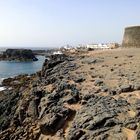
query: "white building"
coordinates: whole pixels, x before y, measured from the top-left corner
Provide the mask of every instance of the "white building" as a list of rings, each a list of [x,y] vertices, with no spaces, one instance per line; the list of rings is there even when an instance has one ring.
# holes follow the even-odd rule
[[[57,52],[53,52],[53,55],[62,54],[64,54],[60,51],[55,51]]]
[[[109,46],[106,44],[88,44],[86,48],[91,49],[109,49]]]

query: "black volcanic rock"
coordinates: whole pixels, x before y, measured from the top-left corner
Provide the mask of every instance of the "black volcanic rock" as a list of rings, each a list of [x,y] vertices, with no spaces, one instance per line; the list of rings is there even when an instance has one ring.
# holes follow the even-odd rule
[[[33,53],[32,50],[28,49],[8,49],[4,52],[3,53],[0,58],[2,60],[11,60],[26,61],[37,61],[38,60]]]
[[[87,60],[87,56],[82,58],[76,55],[76,56],[65,54],[59,55],[51,55],[45,61],[40,72],[31,76],[25,75],[18,76],[14,78],[10,78],[3,81],[2,85],[10,87],[10,88],[0,92],[0,140],[28,139],[37,140],[46,139],[53,140],[57,139],[66,140],[106,140],[119,139],[124,140],[128,139],[130,135],[134,133],[134,139],[140,139],[140,100],[139,95],[140,91],[139,74],[139,69],[134,71],[130,70],[127,74],[127,69],[121,71],[121,67],[116,67],[113,71],[120,71],[116,73],[110,71],[110,67],[108,63],[101,64],[90,63],[82,63],[82,61]],[[129,81],[132,74],[136,74],[137,78],[134,78],[138,81]],[[125,81],[121,81],[122,76],[118,77],[118,73],[120,74],[127,75]],[[115,87],[114,84],[117,80],[120,80]],[[132,132],[127,136],[124,132]],[[97,60],[102,58],[98,57]],[[116,50],[114,55],[116,56]],[[110,53],[109,55],[109,61],[110,59]],[[94,64],[94,69],[92,69]]]

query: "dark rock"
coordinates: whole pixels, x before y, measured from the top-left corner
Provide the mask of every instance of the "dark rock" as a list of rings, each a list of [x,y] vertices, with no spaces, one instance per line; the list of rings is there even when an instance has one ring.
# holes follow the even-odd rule
[[[8,119],[3,119],[3,121],[1,123],[0,130],[4,130],[8,128],[10,125],[10,121],[12,120]]]
[[[72,116],[73,116],[74,113],[75,115],[75,111],[73,111],[70,109],[61,107],[57,105],[58,106],[52,106],[52,107],[49,111],[49,113],[44,115],[40,122],[40,129],[42,134],[52,134],[50,135],[54,134],[63,127],[66,121]]]
[[[115,70],[113,69],[112,67],[110,70],[111,72]]]
[[[95,128],[94,123],[90,124],[85,128],[88,130],[93,130]]]
[[[106,128],[106,126],[111,127],[115,126],[117,124],[117,120],[113,119],[110,119],[109,121],[108,119],[104,125]]]
[[[8,78],[3,80],[2,83],[3,86],[11,87],[10,86],[15,88],[20,87],[25,87],[23,88],[28,87],[26,86],[30,83],[31,77],[25,74],[21,75],[19,75],[12,78]]]
[[[82,77],[78,77],[73,80],[77,83],[79,83],[84,81],[86,80]]]
[[[2,85],[5,86],[10,85],[10,84],[13,80],[13,78],[6,78],[8,79],[4,79],[2,82]]]
[[[86,134],[81,137],[80,138],[79,140],[87,140],[88,138],[88,136]]]
[[[49,69],[53,68],[59,64],[60,64],[65,61],[69,59],[68,58],[66,55],[62,54],[57,54],[59,55],[52,55],[49,57],[49,61],[47,58],[45,61],[42,68],[42,76],[46,76],[49,75],[48,72],[46,74],[46,70]]]
[[[120,134],[121,132],[122,125],[126,124],[122,121],[120,117],[118,120],[117,116],[121,113],[125,115],[125,113],[129,110],[125,107],[129,105],[129,103],[127,103],[127,101],[122,98],[120,98],[117,100],[110,96],[105,96],[105,97],[98,95],[90,94],[82,97],[83,98],[81,99],[86,101],[86,104],[82,105],[82,107],[76,114],[75,119],[74,117],[72,128],[76,130],[83,129],[86,131],[86,138],[92,139],[93,138],[98,138],[102,135],[105,135],[107,131],[108,132],[111,132],[111,134],[116,133],[116,134]],[[70,134],[73,133],[72,129],[71,131],[70,129]],[[83,136],[84,137],[83,135],[81,138],[81,140]],[[115,135],[114,137],[116,137]]]
[[[134,86],[134,90],[140,90],[140,83],[136,83]]]
[[[116,90],[112,89],[109,91],[110,96],[111,94],[112,96],[117,94]]]
[[[7,129],[10,125],[10,124],[14,117],[14,115],[16,111],[17,107],[16,105],[20,97],[19,93],[15,91],[13,92],[9,92],[8,94],[8,90],[7,93],[5,94],[7,94],[6,98],[1,100],[0,98],[0,131],[3,130]]]
[[[100,88],[102,92],[107,92],[108,91],[108,87],[106,86],[101,86]]]
[[[120,87],[122,92],[131,92],[132,90],[132,85],[123,85]]]
[[[101,59],[89,58],[85,59],[81,62],[85,64],[85,63],[89,64],[93,64],[103,62],[103,60]]]
[[[66,82],[61,82],[58,87],[59,87],[58,90],[61,91],[67,89],[71,89],[72,86],[75,86],[73,85],[71,85]]]
[[[67,99],[67,101],[65,101],[69,104],[72,104],[77,103],[77,99],[73,97],[69,97],[71,98]]]
[[[121,88],[113,88],[115,89],[110,89],[109,92],[109,94],[113,96],[113,95],[120,94],[122,92]]]
[[[104,134],[100,135],[97,139],[98,140],[107,140],[109,135],[110,134]]]
[[[103,81],[100,79],[96,79],[94,83],[95,86],[99,86],[103,85]]]
[[[45,93],[43,91],[39,90],[35,90],[37,89],[33,90],[32,94],[33,96],[32,102],[31,100],[28,107],[28,111],[27,111],[29,116],[31,116],[33,118],[37,118],[39,116],[39,112],[38,107],[40,103],[41,99],[44,95]]]
[[[135,57],[132,55],[127,55],[128,59],[129,58]]]
[[[57,130],[61,128],[64,124],[65,120],[65,118],[62,118],[64,117],[58,114],[51,114],[49,115],[51,116],[47,115],[43,117],[43,121],[41,122],[40,123],[40,127],[41,133],[46,135],[47,134],[52,134],[56,133]]]
[[[81,100],[80,104],[81,102],[81,105],[83,105],[87,103],[85,100]]]
[[[37,61],[38,60],[33,53],[32,50],[26,49],[7,49],[4,53],[3,51],[3,55],[2,59],[5,60],[12,60],[27,61]]]
[[[75,130],[77,131],[73,132],[74,133],[70,135],[72,136],[69,136],[68,140],[77,140],[81,138],[85,133],[84,131],[80,130]]]
[[[122,88],[116,88],[115,90],[117,94],[120,94],[122,92],[121,89]]]
[[[137,124],[133,123],[131,123],[126,126],[128,129],[135,130],[137,129]]]
[[[83,100],[87,100],[86,101],[90,99],[95,97],[94,94],[90,95],[91,94],[88,94],[83,96]]]
[[[77,103],[80,99],[79,95],[79,91],[75,88],[72,88],[71,90],[71,94],[67,96],[69,97],[66,99],[66,101],[67,103],[72,104]]]

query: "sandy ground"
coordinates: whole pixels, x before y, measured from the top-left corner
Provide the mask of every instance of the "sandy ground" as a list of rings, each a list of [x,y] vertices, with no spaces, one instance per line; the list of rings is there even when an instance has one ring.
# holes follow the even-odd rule
[[[116,88],[122,85],[125,85],[130,84],[135,85],[136,83],[140,83],[140,49],[115,49],[113,50],[107,50],[91,51],[82,55],[81,58],[76,60],[75,63],[80,66],[79,67],[76,71],[71,72],[71,76],[75,77],[78,75],[82,75],[85,79],[86,80],[81,83],[76,84],[79,88],[81,92],[81,94],[86,94],[93,93],[93,91],[98,91],[98,87],[94,85],[96,79],[102,79],[105,84],[105,86],[111,89]],[[133,91],[135,92],[120,93],[119,95],[115,95],[114,98],[117,99],[121,97],[128,101],[130,104],[134,104],[137,100],[138,99],[140,99],[140,91]],[[128,140],[136,140],[136,132],[133,130],[126,128],[122,128],[122,133],[126,136]],[[128,117],[133,118],[136,116],[136,111],[132,108],[125,114],[121,114],[117,117],[122,120],[126,120]],[[95,59],[99,60],[99,62],[91,64],[82,63],[85,58],[91,60],[91,59]],[[108,93],[100,92],[101,95],[106,96],[107,94]]]
[[[85,75],[84,76],[86,80],[86,81],[81,84],[80,86],[82,90],[88,90],[88,92],[92,91],[94,87],[93,84],[95,80],[96,79],[101,78],[103,79],[106,86],[111,87],[111,88],[119,86],[123,84],[134,84],[140,82],[140,58],[140,49],[115,49],[113,50],[106,50],[92,51],[82,55],[86,57],[89,57],[89,59],[98,59],[102,61],[102,62],[97,63],[89,65],[90,64],[82,64],[82,59],[76,61],[76,62],[80,67],[76,71],[72,72],[73,77],[74,76],[77,74]]]

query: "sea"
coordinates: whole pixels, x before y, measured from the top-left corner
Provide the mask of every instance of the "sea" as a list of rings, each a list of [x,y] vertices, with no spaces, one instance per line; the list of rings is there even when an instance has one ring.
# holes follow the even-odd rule
[[[37,55],[39,56],[35,56],[38,58],[38,61],[29,62],[25,62],[9,61],[0,61],[0,86],[1,84],[2,80],[6,78],[12,77],[22,74],[32,74],[40,70],[41,70],[43,64],[45,60],[45,56]],[[0,52],[4,51],[3,47],[2,49],[1,47]],[[38,50],[41,50],[39,47]],[[32,49],[31,47],[30,49]]]

